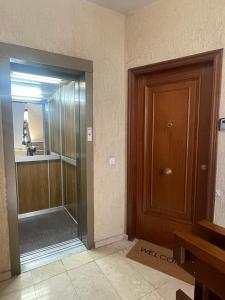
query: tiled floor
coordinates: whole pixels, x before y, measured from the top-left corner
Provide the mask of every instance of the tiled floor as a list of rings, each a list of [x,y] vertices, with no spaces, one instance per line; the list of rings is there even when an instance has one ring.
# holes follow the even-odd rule
[[[134,244],[125,240],[101,248],[68,257],[40,268],[24,273],[18,277],[0,284],[0,300],[7,300],[77,300],[75,299],[84,300],[122,300],[133,300],[137,299],[144,300],[175,300],[176,289],[182,288],[189,296],[193,298],[193,287],[164,274],[126,258],[126,253]]]

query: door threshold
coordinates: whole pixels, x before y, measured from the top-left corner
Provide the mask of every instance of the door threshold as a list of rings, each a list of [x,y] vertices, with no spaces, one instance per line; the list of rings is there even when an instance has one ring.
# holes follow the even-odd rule
[[[67,256],[80,253],[86,251],[87,249],[81,241],[81,240],[77,238],[71,240],[53,245],[29,252],[20,255],[21,273],[26,272],[31,270],[48,264],[59,260]]]

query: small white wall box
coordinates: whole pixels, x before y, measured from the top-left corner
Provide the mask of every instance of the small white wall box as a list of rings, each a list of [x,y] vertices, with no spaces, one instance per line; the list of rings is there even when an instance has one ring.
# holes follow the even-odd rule
[[[92,127],[87,127],[87,140],[88,142],[92,142],[93,140],[93,132]]]
[[[219,130],[221,131],[225,131],[225,118],[221,118],[219,121]]]

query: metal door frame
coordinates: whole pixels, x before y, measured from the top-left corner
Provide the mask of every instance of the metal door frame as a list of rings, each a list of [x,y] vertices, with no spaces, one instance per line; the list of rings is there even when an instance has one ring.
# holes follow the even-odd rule
[[[42,66],[72,74],[83,73],[85,82],[86,90],[84,97],[85,101],[85,130],[89,127],[93,128],[93,61],[73,57],[30,48],[11,44],[0,43],[0,86],[2,93],[0,96],[0,102],[2,110],[2,123],[3,143],[6,183],[6,198],[8,210],[9,237],[10,243],[10,249],[11,271],[12,275],[20,274],[20,263],[19,240],[18,228],[17,205],[16,179],[15,170],[15,163],[13,139],[13,121],[10,82],[10,63],[19,63],[30,66]],[[86,203],[85,207],[87,212],[87,235],[86,244],[89,249],[94,247],[94,203],[93,180],[93,142],[88,142],[86,138],[83,142],[83,148],[86,152],[81,155],[86,158],[84,165],[86,184]]]

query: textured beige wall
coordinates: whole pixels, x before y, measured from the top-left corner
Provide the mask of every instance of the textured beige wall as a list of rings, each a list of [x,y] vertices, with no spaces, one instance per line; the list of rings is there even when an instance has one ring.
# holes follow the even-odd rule
[[[82,0],[41,0],[37,1],[23,0],[0,0],[0,41],[22,45],[49,51],[94,60],[94,142],[95,240],[97,241],[124,233],[125,215],[125,158],[126,106],[125,93],[126,87],[124,79],[125,17]],[[224,47],[225,43],[225,0],[160,0],[154,4],[141,10],[133,16],[128,17],[126,23],[126,68],[147,64]],[[225,133],[219,133],[219,142],[217,187],[219,191],[216,202],[216,210],[215,219],[217,223],[225,225],[225,177],[223,173],[225,161]],[[0,214],[2,211],[4,216],[0,221],[0,227],[7,224],[5,216],[4,189],[0,180]],[[109,156],[115,156],[117,161],[116,167],[109,167],[108,160]],[[0,241],[7,240],[7,226],[4,230],[0,232]],[[225,104],[221,101],[220,115],[225,115]],[[225,92],[225,85],[223,84],[222,95],[223,100]],[[9,265],[4,260],[5,271]],[[0,159],[0,172],[2,172],[2,163]],[[0,272],[3,264],[0,260]],[[6,252],[8,253],[6,241]]]
[[[125,199],[125,117],[124,84],[124,51],[125,17],[119,14],[83,0],[40,0],[36,1],[24,0],[0,0],[0,42],[11,43],[92,60],[94,64],[94,190],[95,212],[95,240],[98,241],[106,238],[124,233]],[[117,163],[115,167],[109,168],[108,159],[111,155],[116,157]],[[0,216],[0,226],[2,235],[2,223],[6,223],[5,219]],[[1,236],[0,245],[5,240]],[[0,271],[2,265],[0,260]],[[4,203],[3,212],[5,207]]]
[[[138,11],[135,15],[128,17],[126,23],[126,68],[139,66],[167,60],[225,47],[225,0],[160,0],[155,3]],[[217,186],[217,191],[215,213],[215,222],[225,226],[225,133],[220,131],[219,136],[218,159]],[[225,116],[225,83],[223,79],[222,83],[222,91],[220,112],[220,116]],[[225,74],[225,64],[223,70],[223,78]]]

